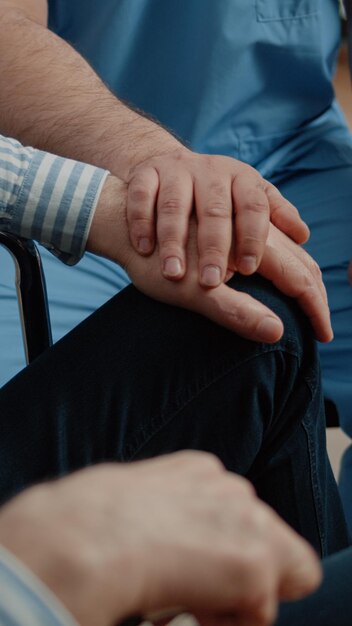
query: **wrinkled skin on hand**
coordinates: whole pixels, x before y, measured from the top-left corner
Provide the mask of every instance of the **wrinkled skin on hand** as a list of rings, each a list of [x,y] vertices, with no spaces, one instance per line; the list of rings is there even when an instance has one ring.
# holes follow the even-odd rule
[[[196,225],[193,221],[190,226],[190,233],[187,250],[187,270],[183,280],[176,282],[166,281],[160,270],[157,248],[152,256],[143,258],[130,249],[127,255],[126,269],[135,285],[146,294],[156,299],[195,311],[249,339],[271,343],[277,341],[283,333],[283,326],[281,320],[265,306],[247,294],[237,292],[222,282],[217,288],[205,289],[198,282],[198,258]],[[321,341],[329,341],[332,337],[329,312],[325,288],[323,284],[320,269],[307,253],[274,226],[270,224],[269,233],[261,263],[258,269],[259,273],[272,282],[281,291],[287,295],[296,299],[310,320],[317,339]],[[235,270],[234,255],[230,258],[227,268],[227,279],[231,276]]]
[[[299,598],[315,589],[320,580],[320,567],[311,547],[292,530],[267,506],[256,497],[252,487],[246,480],[226,471],[215,457],[201,452],[184,452],[126,465],[104,464],[79,471],[66,478],[29,489],[5,506],[0,513],[0,541],[29,567],[61,600],[83,626],[111,626],[128,615],[149,613],[170,607],[183,607],[198,616],[204,624],[227,623],[269,626],[275,618],[278,600]]]
[[[199,313],[249,339],[271,343],[278,341],[283,332],[282,322],[276,315],[261,303],[245,293],[237,292],[224,283],[214,288],[205,288],[199,283],[198,274],[199,261],[198,242],[198,225],[194,217],[191,218],[186,249],[187,255],[187,269],[181,281],[170,281],[163,275],[160,264],[160,253],[158,245],[150,256],[142,256],[137,253],[130,242],[126,214],[126,186],[116,178],[110,176],[105,185],[101,199],[93,219],[88,241],[88,249],[117,262],[126,269],[136,287],[149,296],[166,303],[186,308]],[[258,271],[286,295],[296,299],[310,320],[317,339],[321,341],[329,341],[332,337],[328,305],[319,267],[303,249],[272,224],[269,224],[268,234]],[[225,279],[229,278],[236,269],[236,242],[233,240],[229,256],[226,261]]]
[[[135,250],[144,255],[151,254],[157,241],[159,249],[161,271],[165,277],[171,280],[179,280],[184,276],[187,266],[186,251],[190,219],[193,212],[198,225],[197,240],[199,255],[198,271],[200,284],[207,287],[217,287],[225,278],[232,237],[236,243],[235,258],[236,266],[241,273],[248,275],[257,271],[263,256],[270,222],[296,242],[303,243],[309,237],[309,231],[295,207],[280,194],[276,187],[267,181],[252,167],[233,158],[217,155],[206,155],[193,152],[182,146],[162,155],[149,158],[134,168],[129,177],[127,204],[127,216],[131,241]]]

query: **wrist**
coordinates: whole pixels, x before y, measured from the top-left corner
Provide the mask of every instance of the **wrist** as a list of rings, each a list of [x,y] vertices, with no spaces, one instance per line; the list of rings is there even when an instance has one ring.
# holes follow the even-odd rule
[[[75,527],[73,519],[68,515],[66,525],[62,515],[62,492],[60,482],[40,485],[28,490],[4,506],[0,514],[0,545],[39,581],[53,596],[82,626],[107,626],[135,612],[134,589],[129,587],[131,565],[129,555],[123,548],[113,550],[113,559],[108,558],[100,548],[98,536],[94,542],[90,533],[95,533],[95,528]],[[109,568],[111,559],[113,567]]]
[[[129,247],[129,242],[126,212],[127,186],[124,182],[114,176],[109,175],[105,182],[93,217],[87,241],[86,249],[94,254],[108,258],[125,268],[127,260],[127,254]]]
[[[161,157],[179,151],[187,150],[178,139],[177,139],[166,130],[155,123],[141,117],[142,124],[140,130],[131,142],[131,146],[123,168],[118,174],[126,181],[129,181],[134,170],[145,162],[156,157]]]

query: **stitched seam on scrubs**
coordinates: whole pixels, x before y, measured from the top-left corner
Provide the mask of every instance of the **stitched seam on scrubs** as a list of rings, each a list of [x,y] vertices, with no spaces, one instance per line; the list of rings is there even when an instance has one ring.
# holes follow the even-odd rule
[[[296,16],[288,17],[267,17],[261,16],[258,12],[257,17],[257,18],[259,22],[271,22],[276,21],[280,22],[293,21],[301,19],[308,17],[314,16],[319,14],[317,10],[316,12],[312,13],[302,14]]]
[[[288,10],[291,8],[291,11],[297,11],[293,14],[288,14],[282,13],[282,7],[278,5],[277,8],[273,7],[267,7],[267,0],[256,0],[256,7],[257,21],[261,22],[282,21],[289,21],[301,19],[317,15],[320,13],[316,2],[314,2],[314,8],[309,8],[309,5],[306,5],[306,8],[299,11],[296,6],[298,0],[294,0]]]

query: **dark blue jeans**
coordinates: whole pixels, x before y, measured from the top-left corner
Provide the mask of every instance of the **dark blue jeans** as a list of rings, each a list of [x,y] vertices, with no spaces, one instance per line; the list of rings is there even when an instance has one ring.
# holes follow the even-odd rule
[[[185,448],[211,451],[219,457],[228,469],[248,477],[253,483],[259,495],[312,544],[322,556],[348,546],[348,536],[336,487],[327,458],[325,444],[325,429],[318,360],[310,326],[294,303],[277,292],[269,283],[258,277],[246,278],[237,276],[232,279],[232,287],[247,291],[276,311],[285,323],[285,336],[273,346],[247,341],[195,314],[156,302],[141,294],[132,286],[125,289],[3,387],[0,391],[0,496],[2,501],[34,482],[65,474],[72,470],[104,460],[130,461]]]
[[[323,582],[317,592],[301,601],[283,604],[280,608],[278,619],[274,626],[351,626],[352,620],[352,547],[327,558],[323,562]]]

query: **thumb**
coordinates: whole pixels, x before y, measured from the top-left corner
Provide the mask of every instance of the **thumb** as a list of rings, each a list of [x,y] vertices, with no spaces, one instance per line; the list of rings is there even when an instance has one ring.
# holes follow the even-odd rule
[[[274,343],[280,339],[283,333],[283,325],[281,321],[271,310],[248,294],[236,291],[227,285],[223,283],[216,288],[209,290],[203,292],[204,296],[199,299],[199,304],[198,309],[200,313],[206,316],[213,321],[235,332],[239,335],[250,340],[268,343]]]

